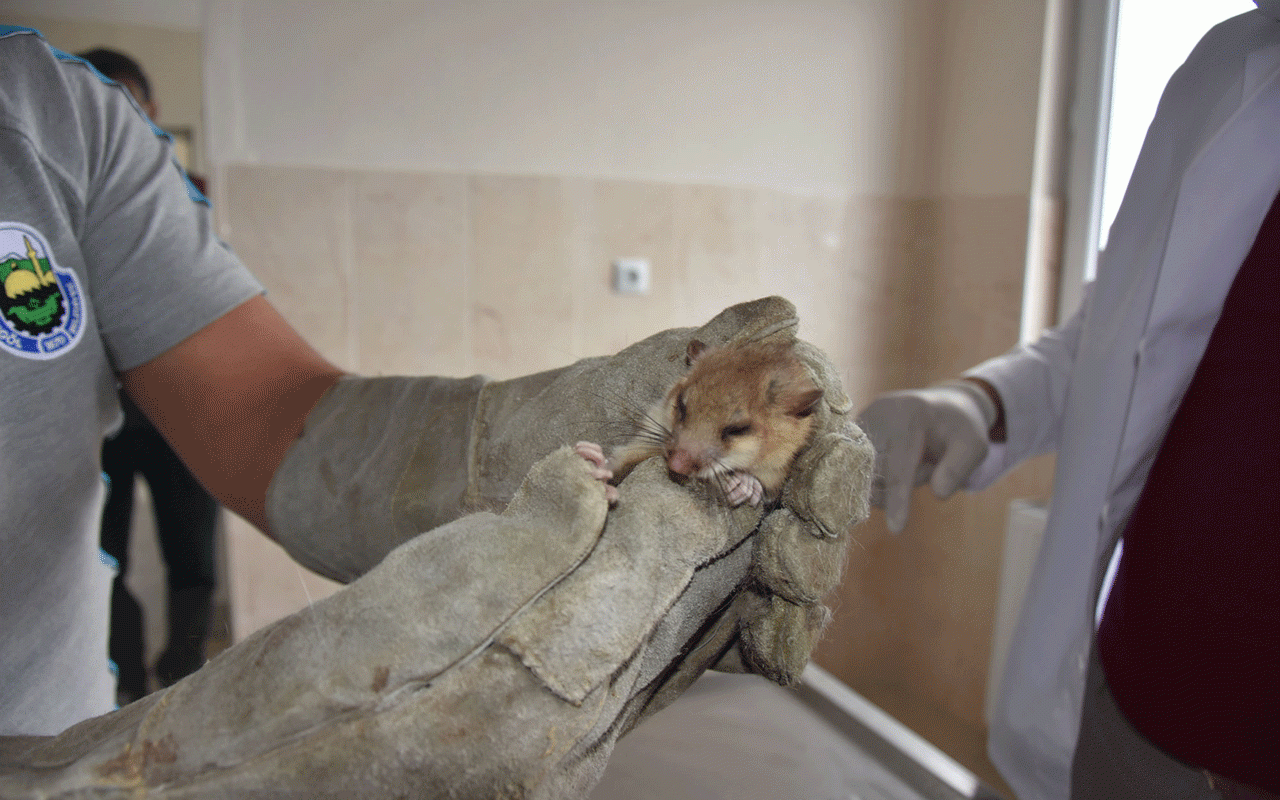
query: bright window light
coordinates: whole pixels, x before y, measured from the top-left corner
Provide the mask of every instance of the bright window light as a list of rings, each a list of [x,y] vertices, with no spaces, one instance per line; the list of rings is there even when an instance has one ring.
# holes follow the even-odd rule
[[[1119,0],[1110,123],[1103,186],[1099,249],[1105,248],[1107,237],[1162,91],[1170,76],[1184,61],[1194,46],[1209,28],[1225,19],[1257,8],[1252,0]]]

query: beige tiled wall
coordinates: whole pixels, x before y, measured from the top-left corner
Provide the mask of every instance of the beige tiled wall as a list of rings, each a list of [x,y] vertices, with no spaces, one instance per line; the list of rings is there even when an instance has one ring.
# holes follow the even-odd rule
[[[900,534],[890,535],[879,512],[856,531],[861,546],[852,547],[844,579],[835,599],[835,622],[817,651],[817,660],[863,694],[979,773],[990,785],[1003,786],[986,756],[983,710],[1007,508],[1012,498],[1048,496],[1053,460],[1044,458],[1027,463],[982,494],[961,494],[941,503],[925,488],[915,491],[908,528]],[[880,390],[927,385],[1010,348],[1018,339],[1026,255],[1029,202],[1023,197],[956,197],[912,202],[894,246],[898,257],[888,259],[875,319],[885,328],[883,344],[868,353],[866,382],[855,379],[850,394],[866,398]]]
[[[573,178],[352,171],[233,165],[222,177],[223,224],[232,246],[263,282],[274,305],[324,354],[344,369],[370,375],[419,374],[513,376],[567,364],[581,357],[610,353],[663,328],[699,325],[729,304],[777,292],[800,306],[803,335],[824,347],[849,380],[865,380],[868,343],[876,342],[876,315],[860,287],[882,283],[883,257],[893,246],[899,221],[878,203],[875,220],[851,237],[850,204],[840,199],[803,197],[765,190]],[[327,581],[301,573],[281,551],[239,523],[228,532],[234,633],[242,635],[334,589]],[[643,257],[652,262],[652,291],[643,297],[617,295],[610,287],[611,262],[618,257]]]
[[[558,366],[585,356],[609,353],[664,327],[699,325],[730,303],[780,293],[798,305],[802,336],[825,348],[859,407],[882,390],[919,385],[950,375],[1013,344],[1017,338],[1028,214],[1026,197],[922,199],[804,196],[766,189],[574,178],[349,171],[241,165],[226,170],[223,204],[229,239],[288,319],[338,365],[364,374],[485,374],[501,378]],[[1033,466],[993,491],[941,505],[921,492],[909,531],[889,537],[878,514],[858,530],[844,584],[835,600],[836,620],[817,658],[834,672],[989,777],[982,749],[982,707],[1005,509],[1010,497],[1042,494],[1046,468]],[[239,636],[333,589],[331,584],[304,573],[260,536],[239,526],[230,533],[235,632]],[[610,290],[610,263],[618,257],[644,257],[653,263],[653,290],[644,297],[620,296]]]
[[[874,210],[872,221],[850,225],[851,203],[842,199],[798,196],[770,190],[548,177],[391,173],[235,165],[227,170],[224,203],[228,239],[268,288],[270,299],[320,350],[344,368],[370,374],[412,373],[514,375],[562,365],[583,356],[609,353],[665,327],[700,324],[730,303],[774,293],[785,295],[801,307],[803,334],[826,348],[841,367],[852,371],[861,340],[854,318],[870,319],[860,287],[883,282],[885,246],[904,227],[891,208]],[[643,257],[652,261],[653,290],[646,296],[619,296],[610,288],[610,266],[618,257]]]

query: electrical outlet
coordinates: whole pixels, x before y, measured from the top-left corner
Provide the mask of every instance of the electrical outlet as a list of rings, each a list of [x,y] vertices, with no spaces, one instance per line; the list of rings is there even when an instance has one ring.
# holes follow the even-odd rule
[[[650,264],[647,259],[639,258],[626,258],[613,261],[613,289],[620,294],[645,294],[649,292],[651,283]]]

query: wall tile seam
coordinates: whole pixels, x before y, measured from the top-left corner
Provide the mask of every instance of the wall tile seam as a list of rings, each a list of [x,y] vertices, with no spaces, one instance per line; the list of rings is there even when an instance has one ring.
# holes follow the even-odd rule
[[[475,258],[474,245],[475,227],[473,196],[475,190],[474,177],[459,175],[459,179],[463,181],[463,190],[461,196],[463,230],[461,240],[461,257],[463,296],[460,301],[465,312],[462,316],[463,335],[462,339],[465,346],[464,371],[469,374],[477,372],[476,343],[474,316],[474,307],[476,299],[474,284],[475,271],[474,266]]]
[[[400,170],[390,168],[278,163],[230,160],[215,166],[220,175],[237,168],[382,176],[395,175],[428,177],[476,179],[552,179],[565,182],[580,181],[592,186],[616,183],[644,186],[667,186],[690,190],[746,192],[801,201],[813,201],[843,203],[884,201],[905,203],[911,206],[944,206],[954,203],[1001,203],[1015,201],[1030,204],[1037,199],[1058,200],[1062,198],[1045,198],[1031,189],[1009,192],[961,192],[949,190],[931,193],[909,192],[894,193],[853,189],[841,192],[807,191],[783,187],[730,182],[684,181],[659,177],[646,178],[631,176],[593,175],[569,173],[501,172],[480,170],[430,169]]]
[[[919,195],[912,193],[897,194],[882,192],[807,190],[799,188],[731,181],[683,180],[658,176],[631,176],[595,173],[520,171],[505,171],[478,169],[463,169],[444,167],[437,169],[398,169],[390,167],[356,165],[273,162],[239,159],[224,159],[209,169],[230,170],[238,168],[348,174],[421,176],[426,177],[453,177],[471,179],[550,179],[566,181],[582,181],[594,184],[622,183],[627,184],[733,191],[761,191],[794,198],[833,201],[845,201],[852,197],[892,200],[925,198],[930,200],[932,195]]]
[[[345,223],[341,227],[342,232],[343,268],[341,274],[345,321],[345,344],[349,369],[356,374],[362,371],[362,350],[359,339],[360,324],[358,299],[356,295],[358,284],[355,279],[355,201],[356,183],[354,175],[350,173],[343,173],[343,191],[341,195],[344,206],[341,212]]]

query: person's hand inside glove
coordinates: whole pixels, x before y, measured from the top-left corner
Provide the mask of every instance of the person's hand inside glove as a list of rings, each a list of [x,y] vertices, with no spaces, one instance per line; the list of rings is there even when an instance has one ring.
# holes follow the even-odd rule
[[[398,543],[469,512],[504,508],[532,463],[557,447],[585,440],[608,446],[622,443],[637,431],[636,416],[648,411],[687,370],[687,347],[694,338],[711,347],[739,342],[794,341],[798,322],[794,306],[781,298],[773,297],[729,307],[701,328],[670,329],[644,339],[613,356],[584,359],[568,367],[509,380],[425,378],[343,378],[319,402],[306,421],[304,433],[285,458],[274,479],[267,500],[273,534],[295,559],[322,574],[345,583],[364,573]],[[782,508],[797,513],[807,527],[822,537],[840,536],[860,513],[862,498],[830,488],[825,456],[834,447],[827,439],[833,434],[866,446],[866,439],[848,417],[852,405],[824,354],[801,340],[796,350],[825,394],[816,409],[810,447],[798,459],[782,496]]]
[[[876,398],[859,415],[858,422],[876,447],[876,465],[871,497],[872,505],[885,509],[887,526],[894,532],[902,532],[909,516],[911,493],[915,487],[928,483],[937,497],[946,498],[962,487],[987,456],[990,441],[1002,439],[1002,415],[995,390],[978,379],[961,379],[921,389],[890,392]]]
[[[289,451],[272,484],[267,506],[274,532],[291,555],[316,571],[345,582],[361,574],[403,540],[471,511],[502,509],[534,461],[560,446],[586,440],[611,446],[635,434],[637,413],[646,411],[686,372],[689,343],[695,339],[710,347],[743,342],[792,342],[824,395],[816,407],[810,444],[797,458],[779,504],[761,524],[764,560],[758,601],[746,640],[757,645],[742,666],[784,683],[795,679],[827,617],[817,601],[834,587],[842,567],[845,535],[852,523],[867,516],[866,497],[855,478],[870,455],[869,442],[847,416],[852,405],[824,354],[795,337],[799,322],[792,303],[773,297],[732,306],[698,329],[670,329],[644,339],[613,356],[585,359],[568,367],[505,381],[426,378],[343,379],[317,404],[298,443]]]
[[[346,379],[322,400],[276,476],[269,501],[274,534],[306,563],[340,579],[367,573],[348,588],[251,636],[176,686],[55,737],[0,746],[0,794],[40,791],[46,797],[459,797],[577,797],[594,785],[617,738],[675,697],[708,667],[746,669],[786,684],[798,676],[828,615],[820,601],[837,583],[852,526],[866,517],[872,456],[868,441],[847,417],[849,405],[824,356],[801,342],[796,345],[825,398],[816,410],[813,437],[794,465],[776,508],[731,507],[701,483],[675,483],[659,458],[640,464],[617,488],[624,502],[609,511],[605,486],[567,445],[584,437],[606,441],[630,412],[619,396],[652,403],[684,368],[682,358],[692,336],[708,343],[795,337],[794,307],[775,297],[731,308],[699,330],[665,331],[616,355],[517,380]]]

